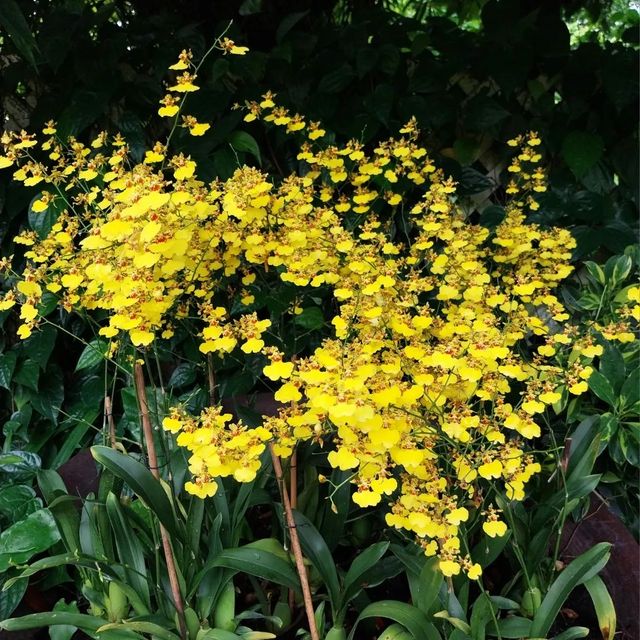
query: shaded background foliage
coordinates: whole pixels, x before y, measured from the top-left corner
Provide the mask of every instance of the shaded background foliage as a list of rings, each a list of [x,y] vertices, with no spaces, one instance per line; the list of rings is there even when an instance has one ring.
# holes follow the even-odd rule
[[[638,200],[637,110],[638,106],[638,13],[624,1],[576,0],[565,2],[528,0],[448,1],[372,0],[277,1],[255,0],[212,2],[205,0],[4,0],[0,5],[0,94],[5,128],[38,130],[53,117],[61,134],[89,138],[102,129],[124,132],[136,160],[141,159],[145,147],[166,136],[168,123],[157,116],[157,102],[164,94],[168,67],[182,48],[192,47],[197,60],[226,28],[230,37],[251,48],[250,56],[210,56],[199,75],[202,90],[190,98],[189,112],[214,125],[211,132],[199,139],[178,132],[173,141],[176,150],[194,155],[203,178],[228,177],[240,163],[249,162],[284,176],[297,165],[291,140],[277,131],[265,137],[261,123],[243,123],[241,111],[230,108],[272,89],[282,104],[322,122],[341,139],[356,138],[364,143],[390,135],[415,114],[436,162],[459,181],[464,206],[485,225],[495,224],[503,213],[500,205],[508,154],[506,139],[532,128],[541,132],[552,184],[536,217],[545,222],[572,227],[578,239],[576,258],[604,259],[635,241]],[[11,391],[3,397],[5,451],[17,437],[25,448],[43,453],[45,466],[59,467],[79,444],[89,441],[104,393],[104,381],[94,368],[70,369],[81,349],[71,336],[92,336],[78,316],[59,316],[62,331],[50,327],[23,344],[14,344],[8,330],[0,360],[0,386]],[[44,233],[53,219],[24,215],[35,193],[11,182],[7,171],[0,174],[0,247],[3,255],[13,252],[12,236],[27,222]],[[257,369],[221,379],[223,397],[249,391],[261,374]],[[126,393],[119,407],[127,414]]]
[[[464,207],[483,224],[492,226],[502,217],[501,199],[509,153],[505,140],[530,129],[540,131],[551,180],[536,219],[572,228],[579,242],[575,258],[604,261],[636,241],[638,204],[638,12],[625,0],[347,0],[227,0],[0,0],[0,107],[5,128],[39,130],[48,119],[57,120],[60,134],[89,139],[102,129],[123,132],[137,161],[145,149],[168,134],[168,123],[156,115],[158,101],[164,94],[168,68],[182,48],[193,48],[196,60],[231,23],[227,35],[252,50],[248,57],[212,55],[199,74],[200,91],[189,99],[189,112],[214,126],[201,140],[177,132],[174,150],[192,154],[204,179],[226,178],[245,161],[282,176],[298,166],[291,139],[276,131],[265,137],[261,123],[244,124],[241,111],[230,108],[272,89],[280,103],[324,123],[340,140],[355,138],[366,143],[394,134],[411,116],[416,116],[437,164],[459,181]],[[52,317],[60,328],[49,325],[24,343],[14,343],[10,312],[0,314],[5,330],[0,338],[0,410],[4,453],[16,449],[22,461],[0,461],[5,476],[20,480],[28,511],[36,508],[29,484],[39,467],[58,469],[77,449],[93,442],[106,389],[98,351],[88,349],[73,370],[82,349],[72,336],[92,337],[87,324],[75,314]],[[36,192],[12,183],[7,171],[0,173],[0,254],[13,252],[12,236],[25,224],[46,233],[50,217],[25,215]],[[139,441],[138,409],[132,387],[124,387],[115,399],[119,434]],[[219,372],[220,396],[250,392],[261,375],[262,363],[256,360],[254,370]],[[174,369],[168,387],[193,399],[204,372],[187,360]],[[631,442],[620,449],[620,464],[633,467],[629,504],[637,533],[637,449]],[[602,365],[618,372],[619,387],[638,373],[616,352]],[[317,340],[323,325],[323,314],[315,307],[297,322]],[[578,405],[572,419],[583,418]],[[604,295],[594,284],[596,300]]]

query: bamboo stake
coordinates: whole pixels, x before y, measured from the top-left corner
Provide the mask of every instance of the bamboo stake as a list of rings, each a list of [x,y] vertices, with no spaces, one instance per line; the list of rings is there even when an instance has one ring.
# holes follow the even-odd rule
[[[293,514],[288,492],[284,480],[282,466],[279,458],[275,453],[272,444],[268,444],[271,455],[275,474],[282,498],[284,510],[297,570],[301,584],[306,614],[309,625],[309,629],[312,640],[320,640],[320,638],[315,620],[312,597],[307,575],[300,543]]]
[[[144,374],[141,363],[136,363],[134,370],[135,387],[140,408],[144,439],[146,444],[150,471],[158,481],[160,478],[151,422],[149,415],[149,410],[146,395]],[[168,533],[162,524],[159,524],[163,548],[171,590],[177,614],[180,633],[183,640],[187,640],[187,630],[183,602],[178,579],[172,547]]]
[[[112,407],[111,397],[108,395],[106,395],[104,401],[104,411],[107,422],[110,444],[111,447],[115,449],[117,444],[116,433],[116,428],[113,416]]]

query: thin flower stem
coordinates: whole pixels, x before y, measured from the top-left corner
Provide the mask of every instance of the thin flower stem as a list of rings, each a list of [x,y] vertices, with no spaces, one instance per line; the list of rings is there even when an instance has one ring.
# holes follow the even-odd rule
[[[160,478],[151,422],[145,388],[144,372],[140,363],[136,363],[134,371],[135,387],[140,409],[144,437],[147,449],[149,466],[152,474],[158,481]],[[160,523],[160,530],[163,548],[172,595],[177,613],[180,635],[183,640],[187,640],[187,630],[184,609],[184,604],[179,584],[174,557],[169,535],[164,526]]]
[[[311,592],[305,566],[299,538],[288,493],[284,479],[282,467],[280,459],[275,453],[271,443],[269,447],[277,482],[281,495],[291,542],[291,546],[294,556],[297,570],[301,584],[306,615],[308,621],[311,640],[320,640],[319,632],[316,625]]]

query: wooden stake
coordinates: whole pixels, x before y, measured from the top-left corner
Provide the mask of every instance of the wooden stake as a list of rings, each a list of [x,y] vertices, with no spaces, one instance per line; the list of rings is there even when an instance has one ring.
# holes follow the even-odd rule
[[[160,476],[151,423],[145,389],[144,372],[140,363],[135,363],[134,376],[136,392],[140,408],[143,433],[146,446],[150,471],[155,478],[159,480]],[[164,526],[159,524],[163,548],[171,590],[177,614],[181,638],[187,640],[187,630],[182,596],[180,590],[173,552],[169,536]]]
[[[110,396],[106,394],[104,401],[104,411],[107,422],[110,444],[111,448],[116,448],[117,441],[116,436],[116,428],[113,416],[112,409],[112,404]]]
[[[301,584],[306,615],[312,640],[320,640],[320,638],[315,620],[312,597],[300,543],[293,514],[288,492],[284,480],[282,468],[279,457],[275,453],[272,444],[268,444],[271,455],[275,474],[282,498],[284,510],[297,570]]]

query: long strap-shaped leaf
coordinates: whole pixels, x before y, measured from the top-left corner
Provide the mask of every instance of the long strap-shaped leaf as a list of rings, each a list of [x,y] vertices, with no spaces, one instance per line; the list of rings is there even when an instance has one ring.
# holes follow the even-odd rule
[[[617,621],[615,608],[611,597],[603,580],[598,576],[594,576],[583,583],[589,593],[593,602],[602,636],[604,640],[613,640],[616,630]]]
[[[215,567],[224,567],[239,572],[243,572],[287,587],[299,593],[300,589],[299,579],[291,564],[271,553],[253,548],[241,547],[233,549],[227,549],[218,554],[215,559],[208,564],[208,568]]]
[[[604,566],[610,554],[611,545],[607,543],[599,543],[575,559],[562,571],[551,586],[540,606],[532,622],[530,630],[530,637],[537,638],[542,638],[546,637],[567,598],[573,589],[583,581],[596,569],[596,572]]]
[[[398,601],[388,600],[375,602],[364,608],[357,619],[348,637],[349,640],[353,640],[356,636],[355,635],[356,628],[360,621],[366,618],[379,617],[390,619],[402,625],[411,633],[415,640],[440,640],[441,637],[434,625],[430,623],[426,615],[414,606]]]
[[[100,638],[100,640],[141,640],[142,636],[130,631],[105,632],[98,635],[96,631],[106,623],[104,619],[84,614],[79,614],[67,612],[49,612],[26,615],[19,618],[13,618],[0,622],[0,629],[11,631],[18,631],[62,625],[67,625],[79,628],[93,638]]]
[[[123,480],[146,504],[171,535],[183,541],[185,540],[184,529],[178,521],[173,506],[159,481],[155,479],[151,473],[143,464],[131,457],[108,447],[97,445],[90,449],[94,459],[107,468],[115,475]]]

